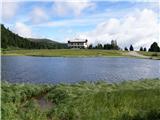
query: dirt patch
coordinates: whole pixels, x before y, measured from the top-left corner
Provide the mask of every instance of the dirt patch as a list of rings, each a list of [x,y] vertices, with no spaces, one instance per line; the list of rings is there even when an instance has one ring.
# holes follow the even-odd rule
[[[40,107],[40,110],[45,111],[46,111],[52,108],[53,107],[53,103],[52,102],[45,99],[43,95],[42,97],[36,98],[37,101]]]
[[[135,51],[130,51],[124,54],[126,55],[135,57],[144,58],[149,58],[151,57],[145,56],[143,55],[138,53]]]

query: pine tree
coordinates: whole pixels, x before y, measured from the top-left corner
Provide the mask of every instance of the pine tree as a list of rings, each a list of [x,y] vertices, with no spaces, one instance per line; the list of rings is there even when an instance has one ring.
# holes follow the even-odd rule
[[[144,50],[143,47],[142,48],[141,46],[139,51],[143,51]]]
[[[143,51],[147,51],[146,46],[143,50]]]
[[[157,43],[155,42],[150,46],[149,51],[152,52],[160,52],[160,49]]]
[[[134,51],[134,49],[132,45],[130,45],[130,51]]]
[[[126,47],[123,49],[126,51],[128,51],[128,48]]]

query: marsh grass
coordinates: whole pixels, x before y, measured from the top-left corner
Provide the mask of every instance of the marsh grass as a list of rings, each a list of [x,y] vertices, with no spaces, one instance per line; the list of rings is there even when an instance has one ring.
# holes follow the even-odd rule
[[[153,80],[126,81],[119,83],[114,83],[112,84],[104,82],[100,82],[94,83],[84,82],[73,84],[44,85],[22,84],[13,84],[2,82],[2,119],[5,120],[50,120],[160,120],[160,79],[155,79]],[[44,112],[43,112],[35,99],[34,100],[35,96],[39,96],[42,95],[47,100],[53,103],[52,108]],[[43,91],[47,91],[46,94],[40,94],[45,92]]]

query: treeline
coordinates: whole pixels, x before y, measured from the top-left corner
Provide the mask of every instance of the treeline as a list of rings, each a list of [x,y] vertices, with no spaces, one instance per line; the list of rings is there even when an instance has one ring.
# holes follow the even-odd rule
[[[67,44],[58,43],[56,42],[50,43],[43,41],[39,42],[31,41],[29,39],[21,37],[19,35],[12,32],[8,29],[7,30],[3,24],[1,24],[1,48],[7,49],[8,48],[12,47],[16,48],[31,49],[59,49],[63,48],[61,49],[67,48]]]
[[[153,42],[148,50],[150,52],[160,52],[160,47],[159,47],[157,42]],[[124,49],[126,51],[130,51],[128,50],[133,51],[134,51],[134,48],[131,44],[129,48],[129,50],[126,46]],[[140,47],[139,51],[147,51],[146,47]]]
[[[15,48],[32,49],[64,49],[68,48],[67,44],[63,43],[60,43],[56,42],[49,40],[51,41],[45,40],[37,40],[33,41],[30,39],[24,38],[20,36],[19,35],[12,32],[8,29],[7,30],[3,24],[1,24],[1,48],[5,49],[10,48]],[[116,40],[112,40],[110,44],[108,43],[103,45],[101,44],[100,43],[95,46],[94,47],[91,43],[88,47],[88,49],[98,49],[115,50],[123,50],[117,45],[117,41]],[[148,50],[148,51],[153,52],[160,52],[160,48],[156,42],[154,42],[150,47]],[[134,51],[134,48],[131,44],[129,48],[125,47],[124,50],[127,51]],[[147,51],[146,47],[140,47],[139,51]]]
[[[130,44],[129,50],[126,46],[124,49],[126,51],[134,51],[134,47],[131,45]]]
[[[109,43],[103,45],[99,43],[95,46],[94,47],[91,43],[88,47],[88,49],[100,49],[113,50],[120,50],[120,48],[117,44],[117,41],[116,40],[112,40],[110,45]]]
[[[116,40],[112,40],[111,43],[112,44],[105,44],[103,45],[99,43],[95,46],[94,47],[91,43],[88,47],[88,49],[99,49],[114,50],[123,50],[117,45],[117,41]],[[159,47],[157,42],[153,42],[155,43],[151,44],[150,49],[149,47],[148,51],[146,47],[141,47],[140,46],[139,51],[143,51],[156,52],[160,52],[160,47]],[[134,51],[134,49],[133,45],[131,45],[127,48],[126,46],[124,49],[126,51]]]
[[[160,46],[159,48],[158,43],[154,42],[150,47],[148,51],[153,52],[160,52]]]

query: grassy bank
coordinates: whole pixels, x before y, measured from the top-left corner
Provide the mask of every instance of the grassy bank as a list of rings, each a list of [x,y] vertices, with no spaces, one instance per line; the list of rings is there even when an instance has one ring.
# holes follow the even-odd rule
[[[105,82],[89,83],[84,82],[75,84],[68,85],[64,84],[52,85],[44,85],[22,84],[10,84],[2,81],[2,119],[5,120],[160,120],[160,79],[155,79],[153,80],[144,80],[123,82],[118,84],[109,84]],[[39,102],[42,97],[45,102],[44,106],[50,103],[50,108],[48,107],[42,108],[42,104]]]
[[[160,59],[160,53],[156,52],[144,52],[138,51],[137,53],[141,55],[146,56],[146,57],[135,56],[135,55],[133,56],[129,54],[131,52],[116,50],[107,50],[87,49],[45,49],[27,50],[18,49],[16,50],[2,50],[1,55],[8,56],[31,56],[52,57],[132,57],[141,58],[156,59]]]
[[[124,51],[110,50],[92,50],[76,49],[51,49],[53,50],[49,49],[51,50],[45,49],[41,49],[39,50],[16,50],[6,51],[2,51],[2,55],[13,55],[17,56],[17,55],[21,56],[25,55],[26,56],[46,56],[61,57],[79,57],[83,56],[81,57],[90,56],[88,57],[97,56],[124,56]]]
[[[137,53],[143,54],[141,55],[150,56],[148,57],[155,59],[153,58],[160,59],[160,52],[148,52],[140,51]]]

